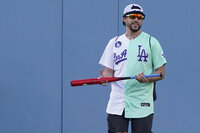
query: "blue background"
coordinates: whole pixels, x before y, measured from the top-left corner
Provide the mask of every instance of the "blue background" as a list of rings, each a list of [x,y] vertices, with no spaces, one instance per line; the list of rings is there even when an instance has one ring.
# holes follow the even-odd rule
[[[113,37],[124,33],[125,28],[122,24],[122,16],[123,10],[126,5],[134,2],[140,4],[144,9],[146,16],[142,28],[142,30],[157,38],[160,42],[165,52],[168,63],[166,67],[166,79],[157,83],[157,91],[158,99],[155,103],[155,117],[153,127],[154,133],[199,133],[199,120],[200,116],[199,99],[199,67],[200,69],[199,56],[200,42],[199,31],[200,9],[198,0],[185,1],[177,0],[160,1],[156,0],[151,1],[147,0],[102,0],[100,1],[88,0],[2,0],[0,2],[0,110],[0,133],[67,133],[71,132],[78,133],[82,132],[87,133],[93,132],[100,133],[107,132],[106,113],[105,111],[109,97],[110,90],[110,86],[104,87],[99,85],[79,87],[70,87],[70,80],[77,79],[99,77],[99,69],[103,69],[98,63],[102,53],[109,40]]]

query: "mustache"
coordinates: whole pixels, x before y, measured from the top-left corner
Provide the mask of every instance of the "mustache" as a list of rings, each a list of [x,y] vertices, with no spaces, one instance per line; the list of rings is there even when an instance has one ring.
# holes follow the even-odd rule
[[[131,24],[135,24],[139,25],[140,24],[136,21],[131,23]]]

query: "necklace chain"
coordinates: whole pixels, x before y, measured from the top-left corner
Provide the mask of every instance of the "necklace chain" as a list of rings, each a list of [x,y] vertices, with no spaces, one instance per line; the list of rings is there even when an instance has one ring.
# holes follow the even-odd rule
[[[140,35],[141,34],[134,35],[136,36],[130,36],[132,35],[125,34],[128,39],[132,40]]]
[[[128,36],[126,33],[126,37],[131,40],[132,40],[138,36],[138,35],[131,37],[133,36]]]

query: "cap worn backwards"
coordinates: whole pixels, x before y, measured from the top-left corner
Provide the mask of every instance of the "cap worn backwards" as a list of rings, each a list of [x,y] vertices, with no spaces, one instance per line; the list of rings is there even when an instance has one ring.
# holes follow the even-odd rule
[[[126,6],[124,10],[123,17],[127,16],[126,15],[135,13],[143,15],[145,17],[144,11],[143,10],[141,6],[137,4],[130,4]]]

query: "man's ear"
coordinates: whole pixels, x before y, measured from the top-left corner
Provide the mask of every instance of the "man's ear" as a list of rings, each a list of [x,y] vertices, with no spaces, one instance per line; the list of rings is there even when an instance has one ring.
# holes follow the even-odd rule
[[[124,27],[126,24],[126,17],[124,17],[122,19]]]
[[[124,17],[121,19],[125,22],[126,21],[126,17]]]

